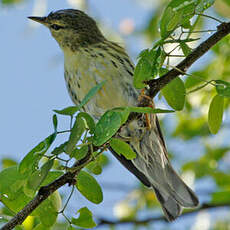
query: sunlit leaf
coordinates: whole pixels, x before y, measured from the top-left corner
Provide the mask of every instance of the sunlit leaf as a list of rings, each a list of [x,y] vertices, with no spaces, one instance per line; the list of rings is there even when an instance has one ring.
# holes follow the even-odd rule
[[[105,85],[106,81],[105,79],[104,81],[103,81],[95,86],[91,89],[90,90],[87,94],[83,99],[79,106],[79,108],[81,108],[88,103],[91,98],[95,96],[100,89],[103,89],[101,88]]]
[[[145,83],[144,85],[143,81],[150,80],[152,75],[152,67],[149,61],[145,58],[141,58],[135,68],[134,75],[134,81],[133,83],[135,88],[140,89],[144,88],[145,87]]]
[[[184,42],[180,42],[180,46],[185,56],[187,56],[191,53],[192,49]]]
[[[37,216],[38,216],[43,226],[49,227],[53,226],[56,222],[58,214],[59,209],[60,210],[62,203],[60,195],[58,192],[59,191],[56,191],[52,194],[37,207],[32,213],[32,215]]]
[[[36,190],[42,183],[45,179],[53,165],[54,161],[55,160],[49,160],[44,164],[43,165],[40,170],[35,171],[29,178],[27,183],[28,187],[36,191]]]
[[[224,98],[218,95],[216,95],[212,100],[209,108],[208,117],[208,122],[209,128],[211,132],[211,133],[216,134],[220,128],[222,121],[224,109]]]
[[[81,171],[77,176],[77,181],[76,186],[80,193],[90,201],[96,204],[97,204],[101,203],[103,199],[103,195],[102,190],[100,186],[93,176],[92,176],[88,173],[84,171]]]
[[[9,209],[13,212],[13,213],[18,212],[31,200],[31,197],[26,196],[21,187],[19,190],[17,190],[13,191],[13,196],[12,196],[9,194],[3,193],[5,194],[1,194],[1,203],[2,203]]]
[[[54,110],[54,112],[55,112],[62,115],[67,115],[72,116],[78,111],[85,105],[88,103],[91,98],[95,96],[95,95],[103,86],[106,82],[107,81],[102,81],[102,82],[98,84],[91,89],[90,90],[87,94],[83,99],[81,103],[77,106],[72,106],[65,108],[61,110]]]
[[[85,123],[83,119],[81,117],[77,116],[70,134],[69,139],[67,143],[65,148],[65,152],[71,156],[72,152],[75,147],[75,146],[80,139],[82,135],[85,130]]]
[[[96,125],[96,126],[93,139],[93,144],[97,146],[99,146],[103,144],[108,140],[117,132],[121,125],[121,117],[118,112],[111,110],[112,111],[107,111],[101,118]]]
[[[222,80],[215,80],[216,84],[216,90],[218,94],[219,95],[225,97],[230,98],[230,83]]]
[[[50,230],[52,229],[48,227],[43,225],[44,224],[37,224],[34,228],[33,226],[33,230]]]
[[[1,164],[3,169],[6,168],[13,166],[14,166],[18,163],[16,161],[10,158],[4,158],[1,160]]]
[[[47,151],[55,139],[56,138],[56,134],[52,134],[43,141],[41,142],[28,153],[19,164],[19,172],[23,174],[30,171],[34,171],[38,166],[38,163],[39,161]]]
[[[164,87],[161,91],[167,102],[173,109],[178,110],[178,111],[183,109],[185,102],[185,89],[184,82],[178,77],[177,77]]]
[[[210,7],[214,4],[215,0],[204,0],[200,1],[201,2],[197,5],[196,9],[196,13],[201,13],[205,10]]]
[[[48,174],[45,179],[42,183],[41,186],[44,186],[52,182],[64,174],[63,171],[49,171]]]
[[[135,158],[136,158],[136,154],[132,149],[129,144],[128,144],[125,142],[121,140],[116,138],[112,138],[110,142],[110,145],[115,152],[120,155],[123,155],[126,159],[131,160]]]
[[[91,162],[86,166],[87,170],[88,170],[92,173],[96,175],[98,175],[102,173],[102,168],[97,159],[95,161]]]
[[[85,120],[90,131],[90,133],[93,133],[95,129],[95,123],[93,119],[89,114],[84,112],[80,112],[78,115],[79,118],[83,118]]]
[[[53,155],[58,155],[64,152],[65,150],[66,144],[67,146],[67,142],[61,144],[60,145],[53,149],[54,150],[50,153]]]
[[[71,156],[75,158],[76,160],[80,160],[84,158],[87,154],[89,150],[89,146],[87,145],[85,145],[78,149],[79,148],[75,148],[72,152]]]
[[[13,199],[16,193],[24,184],[26,180],[23,175],[18,172],[17,167],[18,166],[12,166],[5,169],[0,172],[0,194],[6,194],[8,198]]]
[[[127,120],[130,114],[130,111],[128,107],[117,107],[119,108],[115,108],[112,110],[116,112],[120,115],[121,119],[121,124],[124,124]]]
[[[76,225],[83,228],[90,228],[90,229],[95,227],[96,225],[96,224],[93,219],[93,216],[91,212],[87,207],[84,207],[79,210],[78,211],[79,215],[80,214],[78,218],[72,218],[71,223],[72,221],[72,224]]]
[[[64,115],[73,116],[76,112],[80,110],[81,109],[77,106],[72,106],[65,108],[61,110],[52,110],[55,112],[59,114]]]

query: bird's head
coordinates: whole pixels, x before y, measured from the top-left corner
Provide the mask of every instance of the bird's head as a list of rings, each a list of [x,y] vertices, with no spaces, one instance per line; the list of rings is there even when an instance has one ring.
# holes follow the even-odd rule
[[[59,10],[55,12],[51,12],[48,16],[44,17],[36,17],[32,16],[28,18],[44,25],[49,28],[53,37],[54,37],[59,44],[62,49],[64,49],[67,47],[75,51],[79,47],[86,46],[103,41],[105,39],[104,37],[98,28],[95,21],[85,13],[79,10],[69,9],[65,9],[63,10]]]

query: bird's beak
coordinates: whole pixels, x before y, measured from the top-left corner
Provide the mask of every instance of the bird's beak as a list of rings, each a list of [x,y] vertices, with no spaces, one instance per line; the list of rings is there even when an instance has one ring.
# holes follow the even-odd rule
[[[48,26],[47,17],[37,17],[29,16],[31,17],[27,17],[30,19],[37,22],[46,26]]]

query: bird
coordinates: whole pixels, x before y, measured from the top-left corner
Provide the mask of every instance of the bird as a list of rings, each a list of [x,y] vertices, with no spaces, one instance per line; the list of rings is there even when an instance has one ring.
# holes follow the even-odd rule
[[[97,120],[108,110],[118,107],[137,106],[140,93],[133,85],[134,64],[124,48],[118,44],[107,39],[100,30],[95,20],[84,12],[76,9],[62,9],[50,13],[46,16],[39,17],[31,16],[28,18],[44,25],[50,30],[52,36],[56,40],[64,54],[64,77],[69,94],[74,104],[78,105],[90,89],[102,81],[106,80],[106,82],[100,90],[84,107],[84,111],[88,113]],[[119,137],[127,142],[136,154],[136,158],[131,160],[126,159],[124,156],[117,154],[114,150],[109,148],[113,155],[133,174],[146,186],[153,189],[157,198],[160,203],[165,216],[168,221],[172,221],[182,214],[182,208],[193,208],[199,206],[199,201],[193,190],[186,185],[173,168],[169,160],[166,146],[156,114],[152,114],[148,115],[149,122],[144,114],[140,114],[128,123],[121,127],[118,134]]]

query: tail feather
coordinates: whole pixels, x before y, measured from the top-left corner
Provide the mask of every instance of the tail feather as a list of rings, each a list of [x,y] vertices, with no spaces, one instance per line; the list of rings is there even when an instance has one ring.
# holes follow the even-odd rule
[[[199,203],[198,199],[195,194],[183,181],[173,169],[168,158],[166,146],[160,128],[157,118],[153,113],[150,115],[151,129],[143,128],[145,125],[145,121],[143,117],[138,120],[134,120],[120,130],[120,137],[129,137],[129,144],[131,147],[137,154],[135,159],[131,160],[132,164],[126,162],[128,159],[123,160],[123,164],[143,182],[147,186],[151,185],[155,192],[157,197],[161,204],[164,214],[169,221],[176,219],[181,213],[183,207],[196,207]],[[122,160],[117,157],[120,161]]]
[[[191,208],[192,207],[196,207],[199,203],[199,201],[197,197],[193,191],[188,187],[178,175],[171,166],[172,165],[167,165],[166,170],[166,175],[168,179],[168,184],[169,182],[170,187],[172,187],[172,191],[175,198],[183,207]]]
[[[169,196],[167,198],[162,196],[160,192],[155,188],[153,186],[153,188],[155,192],[156,196],[158,199],[162,207],[162,209],[168,221],[172,221],[176,219],[180,215],[182,211],[182,207],[178,203],[173,197]]]

